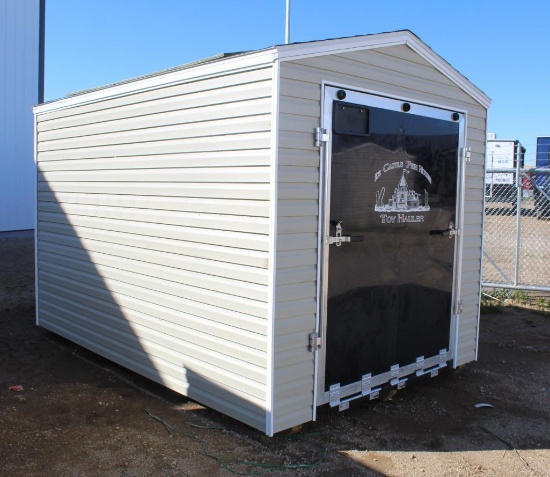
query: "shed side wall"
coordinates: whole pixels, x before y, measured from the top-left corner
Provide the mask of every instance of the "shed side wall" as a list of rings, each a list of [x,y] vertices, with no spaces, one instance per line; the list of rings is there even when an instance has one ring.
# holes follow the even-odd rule
[[[311,420],[313,413],[314,373],[313,354],[307,350],[308,334],[315,329],[316,305],[316,290],[317,222],[319,191],[319,150],[313,146],[313,129],[321,124],[321,83],[325,81],[426,103],[445,105],[468,113],[467,145],[472,148],[472,158],[466,169],[466,192],[464,236],[464,272],[462,276],[462,297],[464,309],[459,322],[458,336],[457,365],[476,359],[477,305],[479,298],[479,273],[481,261],[481,246],[483,203],[483,172],[486,119],[486,110],[410,48],[403,45],[336,55],[330,55],[282,63],[281,68],[279,167],[279,187],[278,216],[279,224],[298,218],[300,225],[298,229],[285,229],[281,225],[278,232],[279,258],[277,265],[277,303],[275,329],[275,383],[274,410],[275,432]]]
[[[38,272],[39,324],[143,375],[259,429],[265,430],[267,362],[268,270],[271,119],[272,113],[272,67],[265,68],[156,89],[37,115],[38,213]]]

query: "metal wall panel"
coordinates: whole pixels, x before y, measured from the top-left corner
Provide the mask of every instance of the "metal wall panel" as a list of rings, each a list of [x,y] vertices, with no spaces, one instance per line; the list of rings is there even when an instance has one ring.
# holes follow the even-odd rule
[[[312,257],[317,255],[317,210],[304,203],[319,200],[319,152],[313,145],[313,129],[321,124],[321,96],[322,82],[326,81],[435,104],[442,104],[468,112],[468,146],[472,147],[472,167],[466,167],[466,197],[472,194],[476,203],[482,200],[483,168],[483,152],[485,132],[486,109],[416,53],[405,45],[310,58],[283,63],[281,67],[280,132],[279,164],[303,168],[303,158],[307,157],[311,176],[317,180],[302,185],[303,195],[292,197],[292,207],[284,207],[284,199],[289,200],[285,183],[281,180],[279,199],[279,222],[283,221],[290,211],[296,211],[310,227],[309,233],[316,240],[305,241],[303,235],[283,234],[278,237],[278,244],[282,242],[287,253],[294,253]],[[313,414],[314,390],[313,354],[307,350],[308,333],[315,329],[316,274],[304,273],[303,265],[282,260],[279,254],[276,272],[284,277],[294,276],[304,292],[293,301],[292,290],[283,285],[284,279],[277,285],[275,382],[284,381],[284,385],[275,387],[274,408],[275,431],[309,421]],[[476,283],[477,287],[463,287],[463,301],[468,305],[479,302],[479,270],[481,262],[481,215],[477,209],[467,215],[467,225],[464,231],[468,253],[465,257],[466,271],[463,275],[463,284]],[[477,307],[466,306],[459,323],[458,337],[457,365],[475,359],[477,328]],[[294,378],[287,380],[289,369],[300,370]]]
[[[269,212],[271,103],[271,67],[132,94],[87,104],[84,94],[81,105],[37,115],[38,213],[38,310],[39,324],[138,372],[264,431],[267,373]],[[301,226],[291,216],[284,227]]]
[[[0,5],[0,166],[0,231],[34,229],[34,193],[33,120],[32,107],[41,101],[43,82],[41,46],[41,9],[43,3],[39,0],[1,0]]]

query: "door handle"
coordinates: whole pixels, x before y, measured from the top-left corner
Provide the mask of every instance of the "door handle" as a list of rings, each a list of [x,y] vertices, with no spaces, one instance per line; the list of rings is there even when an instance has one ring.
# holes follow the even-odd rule
[[[333,219],[330,223],[335,226],[336,230],[335,236],[328,236],[325,242],[329,245],[335,244],[339,248],[343,242],[363,242],[363,235],[353,235],[355,236],[347,235],[342,235],[342,227],[341,225],[342,221],[338,221]]]
[[[448,229],[444,230],[432,230],[428,233],[431,235],[441,235],[448,238],[452,238],[452,237],[460,235],[460,229],[456,229],[454,228],[454,224],[451,220],[449,223]]]

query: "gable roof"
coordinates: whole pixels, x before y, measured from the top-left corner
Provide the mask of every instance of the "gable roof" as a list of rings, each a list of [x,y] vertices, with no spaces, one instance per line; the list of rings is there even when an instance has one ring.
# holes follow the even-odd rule
[[[391,46],[406,45],[484,107],[489,108],[491,99],[409,30],[341,38],[302,42],[274,46],[259,50],[236,53],[224,53],[164,70],[106,85],[69,94],[65,98],[45,103],[36,108],[38,113],[60,108],[69,107],[73,105],[128,93],[175,83],[191,78],[195,78],[214,72],[232,71],[253,64],[267,64],[276,61],[289,61],[306,58],[371,49],[378,49]]]
[[[286,61],[317,56],[372,49],[377,49],[391,46],[406,45],[465,92],[486,108],[490,106],[491,100],[485,93],[471,82],[449,63],[436,53],[418,37],[408,30],[358,36],[277,46],[277,58],[281,61]]]

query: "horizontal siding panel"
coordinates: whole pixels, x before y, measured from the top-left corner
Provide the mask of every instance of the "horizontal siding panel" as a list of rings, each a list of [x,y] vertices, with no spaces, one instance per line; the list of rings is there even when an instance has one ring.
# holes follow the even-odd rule
[[[226,263],[214,260],[189,257],[180,254],[149,250],[138,248],[98,242],[87,241],[85,247],[82,243],[79,247],[66,246],[41,240],[38,246],[38,254],[43,253],[47,256],[63,257],[77,263],[81,261],[107,265],[123,263],[131,264],[132,270],[143,265],[152,266],[170,267],[179,273],[187,271],[238,280],[267,286],[268,282],[268,274],[267,269],[240,265],[233,263]],[[293,280],[290,277],[287,281]]]
[[[314,167],[318,168],[320,163],[319,151],[307,150],[297,150],[285,148],[279,148],[278,164],[282,166],[293,166]]]
[[[297,115],[290,114],[286,113],[280,113],[280,120],[281,130],[298,132],[308,134],[313,140],[315,128],[319,126],[319,122],[318,118],[309,116]]]
[[[44,151],[37,154],[38,162],[52,160],[85,159],[112,157],[125,157],[139,155],[149,155],[203,152],[208,152],[232,150],[269,149],[271,142],[271,132],[252,132],[247,134],[236,134],[224,136],[218,136],[144,142],[133,144],[123,144],[54,151]]]
[[[479,272],[477,271],[467,271],[462,273],[462,283],[465,284],[472,283],[477,284],[475,283],[479,284]]]
[[[269,131],[271,127],[270,115],[265,114],[260,116],[242,117],[168,126],[161,126],[152,128],[118,132],[111,132],[104,134],[99,134],[51,140],[46,141],[39,137],[38,152],[66,150],[132,144],[138,144],[148,142],[156,142],[183,139],[214,137],[221,135],[247,134],[253,132]]]
[[[317,217],[319,205],[317,200],[279,200],[277,212],[280,218],[287,217]]]
[[[298,425],[312,420],[313,412],[313,393],[306,394],[302,393],[297,394],[295,389],[288,390],[284,396],[276,396],[276,400],[277,404],[274,408],[274,412],[277,429],[281,430],[285,430]],[[300,383],[293,383],[297,389],[300,387]],[[303,380],[301,384],[303,387]]]
[[[307,342],[308,334],[301,334],[302,341],[298,346],[300,347],[278,351],[277,356],[277,369],[284,370],[287,366],[292,366],[297,363],[311,363],[311,373],[300,378],[303,382],[313,379],[313,371],[314,355],[309,351]],[[310,392],[304,388],[294,391],[297,392]]]
[[[272,101],[270,97],[206,106],[197,107],[189,109],[178,109],[171,111],[112,120],[96,123],[89,123],[77,126],[41,131],[38,136],[39,141],[47,141],[103,134],[110,134],[118,132],[140,130],[152,128],[193,123],[201,123],[206,121],[227,119],[262,115],[270,113]],[[117,114],[116,110],[112,112],[113,116]],[[185,106],[180,100],[180,107]]]
[[[317,233],[298,233],[296,234],[291,234],[279,235],[277,243],[277,251],[285,251],[290,250],[294,251],[299,250],[307,250],[316,249],[317,245]]]
[[[381,91],[388,95],[400,97],[406,96],[417,101],[431,103],[442,104],[461,110],[467,110],[469,114],[481,118],[486,118],[486,110],[470,98],[466,93],[462,93],[457,86],[452,96],[445,96],[448,88],[439,89],[438,85],[418,79],[411,88],[407,81],[408,77],[402,73],[393,79],[393,72],[381,70],[378,78],[370,75],[370,68],[367,75],[364,68],[358,63],[356,70],[356,76],[347,74],[347,70],[341,70],[341,61],[337,64],[328,59],[318,58],[323,60],[323,64],[316,63],[317,58],[283,63],[281,69],[281,76],[285,79],[300,80],[306,83],[310,83],[312,88],[316,88],[324,81],[328,81],[374,91]],[[299,108],[281,111],[299,115]],[[320,117],[320,103],[319,103],[317,116]],[[288,102],[292,104],[292,99],[288,97]],[[280,104],[285,104],[282,100]]]
[[[286,412],[282,412],[282,410],[277,408],[274,411],[274,425],[273,432],[276,433],[307,422],[311,421],[313,417],[313,411],[312,406],[307,407],[306,409],[302,408],[292,413]]]
[[[294,363],[304,361],[311,361],[313,364],[314,357],[312,353],[308,350],[309,340],[308,334],[312,331],[308,328],[304,333],[299,332],[295,332],[285,335],[278,333],[276,334],[277,338],[275,344],[275,353],[281,353],[281,360],[277,362],[278,368],[281,368],[287,365],[287,363]]]
[[[277,369],[275,373],[274,387],[275,391],[280,386],[286,383],[296,383],[296,387],[302,390],[303,383],[308,380],[313,380],[314,366],[313,360],[309,360],[307,361],[297,362],[291,365],[288,365],[283,368]]]
[[[470,109],[480,107],[476,101],[448,80],[445,81],[444,76],[440,73],[441,82],[428,81],[424,78],[416,77],[403,68],[393,69],[388,68],[388,56],[372,55],[368,51],[338,55],[322,56],[300,60],[295,62],[310,68],[318,70],[321,74],[325,71],[325,79],[328,73],[330,79],[337,72],[345,72],[340,74],[348,78],[348,84],[351,76],[366,83],[365,77],[370,85],[376,84],[380,85],[382,91],[386,91],[391,87],[397,87],[430,96],[433,102],[438,102],[433,98],[440,98],[438,101],[443,104],[448,104],[450,99],[462,103]],[[432,71],[437,72],[433,67]]]
[[[480,224],[482,220],[482,215],[483,215],[481,211],[477,212],[466,212],[464,215],[464,223],[473,225]]]
[[[315,282],[317,277],[316,265],[309,265],[307,266],[298,266],[286,268],[278,268],[276,278],[276,284],[277,286],[308,282]]]
[[[124,331],[132,331],[136,325],[154,330],[167,336],[171,336],[198,346],[202,346],[212,351],[225,355],[265,368],[267,356],[265,352],[257,349],[251,348],[248,343],[241,343],[227,340],[206,332],[198,331],[185,325],[187,323],[176,323],[156,318],[128,309],[118,309],[115,314],[109,314],[94,308],[47,293],[42,293],[41,310],[47,311],[52,315],[69,321],[78,322],[80,316],[85,316],[94,322],[97,321]]]
[[[282,302],[277,305],[277,320],[275,325],[277,330],[277,334],[283,334],[286,330],[284,327],[285,319],[297,317],[302,317],[302,321],[306,321],[312,317],[314,318],[316,311],[316,301],[314,297],[310,299],[288,302]],[[291,320],[286,323],[291,323],[293,327],[298,320]],[[283,330],[285,331],[278,331]]]
[[[207,334],[265,352],[267,348],[265,338],[267,331],[266,321],[213,306],[190,301],[185,299],[173,300],[159,305],[143,299],[117,293],[115,302],[112,293],[104,289],[102,294],[98,292],[95,296],[53,283],[38,281],[41,287],[38,298],[66,308],[78,311],[74,306],[80,305],[115,316],[124,316],[131,322],[136,313],[143,314],[162,321],[166,321],[192,329],[198,332]]]
[[[280,217],[277,224],[277,229],[279,234],[287,234],[306,233],[312,230],[316,230],[317,226],[317,217]]]
[[[177,295],[178,285],[186,285],[219,292],[259,301],[266,302],[268,297],[267,286],[255,284],[248,282],[212,276],[204,273],[187,271],[176,268],[110,256],[94,255],[94,259],[76,260],[72,257],[53,253],[39,252],[42,270],[49,270],[53,273],[62,274],[74,270],[104,278],[110,278],[146,288],[156,289]]]
[[[246,101],[251,99],[266,98],[271,97],[271,81],[261,81],[252,83],[230,86],[214,91],[200,91],[190,92],[184,96],[175,95],[155,98],[145,102],[138,101],[140,95],[130,95],[129,99],[134,100],[125,105],[113,106],[115,101],[96,102],[95,111],[84,111],[86,106],[79,106],[60,111],[43,114],[38,116],[39,124],[38,132],[54,129],[69,128],[103,122],[186,109]],[[54,118],[57,114],[58,118]]]
[[[464,256],[463,257],[463,269],[462,267],[463,272],[469,272],[473,271],[474,272],[479,272],[481,265],[481,260],[466,260]]]
[[[280,285],[277,287],[276,302],[283,302],[304,299],[316,296],[316,282],[307,282],[305,283],[301,283],[285,285]]]
[[[40,223],[39,243],[45,242],[69,247],[82,248],[108,253],[118,252],[121,247],[135,247],[153,254],[158,251],[163,252],[180,254],[186,257],[207,259],[236,264],[264,268],[268,268],[268,253],[242,249],[234,249],[227,247],[156,237],[153,242],[148,236],[135,235],[95,229],[82,229],[77,236],[74,230],[69,228],[51,233],[43,229]]]
[[[217,199],[264,200],[269,200],[269,184],[199,184],[187,183],[183,186],[176,183],[153,183],[143,182],[139,183],[109,182],[98,182],[92,183],[84,182],[58,182],[54,184],[39,182],[37,187],[39,192],[51,192],[53,188],[56,193],[96,193],[118,195],[153,196],[170,197],[183,197]],[[289,194],[291,198],[299,193]]]
[[[277,268],[278,270],[290,267],[296,267],[315,264],[317,263],[317,252],[314,250],[300,250],[298,251],[281,251],[277,252]]]
[[[278,183],[278,200],[318,200],[319,192],[318,184],[308,183]]]
[[[194,183],[269,183],[270,177],[270,171],[268,167],[220,167],[216,168],[205,168],[141,169],[135,170],[131,169],[100,171],[70,171],[38,172],[38,181],[46,181],[50,183],[63,182],[145,182]]]
[[[40,192],[37,197],[42,210],[49,210],[44,207],[49,207],[48,202],[63,204],[64,209],[67,204],[76,204],[96,206],[107,206],[125,208],[133,208],[216,214],[221,214],[254,217],[269,217],[269,201],[226,199],[202,199],[182,197],[164,197],[146,196],[142,197],[118,195],[98,194]],[[297,207],[293,215],[309,215],[304,208]]]
[[[226,231],[222,234],[214,230],[208,229],[195,229],[188,227],[130,221],[121,221],[114,219],[86,217],[82,216],[72,216],[68,218],[59,214],[53,214],[42,212],[38,214],[41,222],[41,230],[48,232],[94,238],[92,230],[100,230],[129,233],[133,235],[142,235],[157,238],[177,239],[208,244],[262,251],[268,251],[268,237],[260,234],[250,234]],[[71,221],[69,225],[66,220]]]
[[[289,302],[279,302],[277,308],[283,315],[286,311],[290,316],[281,318],[279,314],[275,327],[275,334],[278,338],[284,341],[291,339],[291,335],[296,334],[304,336],[312,331],[315,327],[315,315],[316,309],[307,306],[308,304],[315,303],[315,295],[307,299],[297,300]],[[293,305],[304,313],[296,314],[298,310],[292,310]]]
[[[183,355],[164,347],[156,346],[146,341],[140,342],[137,348],[117,339],[124,337],[118,332],[110,328],[105,328],[95,322],[92,329],[85,326],[88,322],[81,318],[78,324],[58,318],[43,311],[44,317],[44,322],[80,335],[96,342],[103,343],[117,353],[124,354],[129,358],[140,362],[146,366],[153,364],[157,371],[165,373],[189,383],[189,372],[196,373],[206,377],[212,381],[239,391],[242,397],[250,398],[263,399],[265,395],[265,387],[259,384],[236,375],[227,371],[223,372],[215,367]],[[182,359],[188,360],[190,371],[182,363]]]
[[[463,260],[467,261],[471,261],[480,262],[481,260],[481,248],[465,248],[463,251]]]
[[[169,281],[157,280],[147,276],[147,281],[142,280],[140,285],[130,284],[130,279],[126,282],[103,276],[89,274],[75,270],[64,270],[60,267],[54,271],[53,267],[41,262],[38,274],[42,281],[78,291],[82,290],[87,294],[100,299],[110,299],[113,294],[122,294],[160,305],[164,304],[178,310],[180,300],[187,300],[245,314],[262,319],[267,319],[267,304],[259,301],[233,296],[227,294],[185,285],[172,285]],[[140,282],[136,278],[134,282]]]
[[[465,200],[464,203],[464,209],[466,213],[476,213],[483,214],[483,204],[482,200],[478,199],[479,200]]]
[[[175,337],[172,333],[180,331],[172,328],[171,333],[162,332],[159,327],[151,328],[135,322],[129,323],[106,316],[84,313],[74,313],[46,302],[42,308],[46,319],[74,323],[85,327],[90,330],[112,338],[138,350],[148,351],[144,348],[147,344],[151,349],[150,353],[176,365],[182,362],[193,363],[202,363],[222,369],[231,374],[265,386],[265,368],[250,363],[244,360],[245,352],[240,356],[235,357],[222,353],[215,349],[208,348],[202,340],[198,340],[198,344],[181,337]],[[168,350],[170,354],[164,354],[164,350]],[[172,352],[177,353],[176,358]],[[239,347],[234,343],[235,348]]]
[[[294,166],[295,167],[280,166],[278,170],[278,181],[282,183],[313,183],[318,184],[319,180],[319,172],[317,168],[306,167],[302,167]]]
[[[279,141],[280,147],[290,149],[302,150],[307,151],[318,151],[318,148],[315,147],[312,138],[313,137],[311,133],[307,133],[281,130],[279,134]]]
[[[234,72],[226,71],[221,75],[210,78],[191,79],[175,85],[163,85],[157,88],[113,98],[77,105],[68,109],[49,112],[40,115],[41,121],[45,123],[61,118],[77,115],[82,115],[90,112],[125,107],[171,97],[179,97],[186,94],[216,90],[222,90],[235,85],[249,85],[265,81],[270,81],[272,77],[272,67],[261,67],[242,72]]]
[[[295,115],[305,117],[309,117],[319,122],[321,108],[320,103],[320,99],[315,100],[311,100],[299,98],[287,97],[281,94],[279,101],[279,105],[280,115]],[[288,64],[284,64],[283,69],[288,68]],[[313,140],[311,142],[313,145]]]
[[[413,77],[415,82],[419,79],[429,82],[437,83],[447,87],[456,88],[455,84],[428,63],[419,63],[415,61],[411,61],[412,57],[416,55],[411,49],[411,55],[407,55],[406,64],[403,63],[403,57],[397,58],[391,55],[386,54],[385,49],[383,51],[379,50],[360,51],[356,52],[339,54],[339,56],[353,62],[358,62],[360,67],[369,68],[369,73],[374,68],[378,68],[401,73],[405,70],[407,75]]]
[[[232,151],[201,152],[182,154],[175,153],[167,155],[161,155],[153,154],[145,156],[139,155],[124,157],[100,157],[92,159],[71,159],[56,161],[43,161],[39,163],[38,169],[42,172],[65,171],[91,171],[156,169],[224,167],[270,166],[270,154],[268,150],[236,150]]]
[[[283,97],[290,97],[303,100],[319,101],[321,97],[321,84],[316,84],[306,83],[300,79],[296,79],[285,77],[283,82],[281,80],[280,91],[280,95]],[[285,76],[286,64],[282,75]]]
[[[210,214],[175,211],[164,211],[156,209],[149,209],[126,207],[115,207],[73,204],[64,204],[60,205],[54,202],[47,202],[39,204],[39,219],[55,222],[62,223],[72,220],[72,216],[77,216],[112,219],[180,226],[231,231],[246,233],[269,234],[269,223],[267,218],[261,217],[251,217],[235,215]],[[289,231],[299,226],[298,221],[303,218],[297,218],[286,224]]]
[[[78,331],[74,332],[45,321],[42,325],[49,330],[62,336],[144,376],[200,402],[204,403],[261,430],[265,430],[265,405],[264,401],[245,395],[232,389],[227,389],[221,385],[204,380],[200,376],[188,375],[187,379],[192,382],[192,385],[182,380],[179,372],[173,373],[177,378],[165,372],[161,374],[160,370],[166,370],[155,357],[151,357],[151,363],[147,365],[112,350],[108,344],[101,343],[83,336]]]

